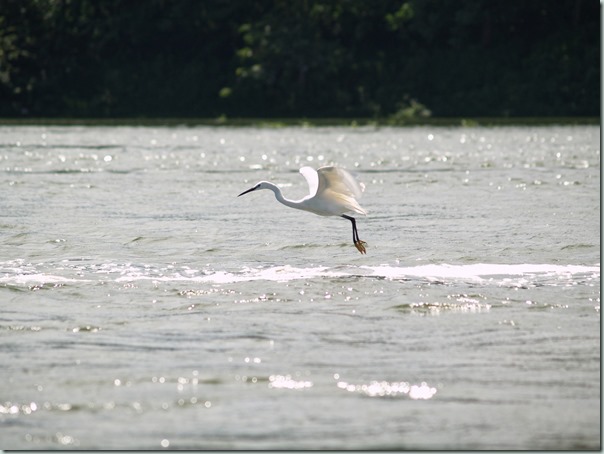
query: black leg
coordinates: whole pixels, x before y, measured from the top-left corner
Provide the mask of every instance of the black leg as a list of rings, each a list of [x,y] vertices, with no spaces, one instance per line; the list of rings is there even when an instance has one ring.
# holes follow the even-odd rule
[[[346,215],[342,215],[343,218],[348,219],[352,223],[353,243],[357,243],[356,242],[358,239],[358,234],[356,226],[356,220],[352,217]]]
[[[357,229],[356,225],[356,221],[353,217],[345,215],[342,215],[342,217],[350,221],[351,221],[352,224],[353,242],[355,246],[362,254],[366,254],[366,250],[364,245],[366,244],[364,241],[360,240]]]

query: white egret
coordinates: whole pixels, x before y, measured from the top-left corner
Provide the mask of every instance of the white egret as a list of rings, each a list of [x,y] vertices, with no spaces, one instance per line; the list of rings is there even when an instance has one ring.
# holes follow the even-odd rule
[[[339,216],[352,222],[353,243],[361,254],[366,254],[365,242],[359,239],[355,218],[345,213],[356,213],[365,215],[366,211],[357,202],[365,188],[364,184],[357,182],[349,172],[341,168],[331,166],[327,167],[322,167],[317,170],[307,166],[301,168],[300,172],[308,182],[310,192],[308,196],[296,201],[285,198],[279,188],[271,182],[261,181],[251,188],[238,195],[240,196],[256,190],[265,189],[271,190],[279,202],[289,207],[311,212],[323,216]]]

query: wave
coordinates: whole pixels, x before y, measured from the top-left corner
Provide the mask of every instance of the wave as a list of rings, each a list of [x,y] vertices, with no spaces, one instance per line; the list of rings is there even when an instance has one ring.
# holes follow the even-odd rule
[[[564,275],[587,274],[600,273],[599,265],[595,266],[567,265],[537,264],[487,264],[481,263],[466,265],[432,264],[409,267],[396,267],[384,266],[372,267],[375,272],[391,279],[399,279],[411,276],[418,277],[424,277],[466,279],[481,281],[486,278],[511,276],[534,275]]]
[[[247,267],[237,270],[215,270],[211,269],[199,270],[187,267],[126,264],[95,264],[74,262],[70,264],[62,262],[54,266],[50,264],[31,265],[18,261],[0,263],[0,284],[10,285],[83,283],[99,281],[121,283],[141,281],[166,282],[183,282],[205,284],[233,284],[245,282],[262,281],[286,282],[297,280],[329,279],[336,280],[349,280],[376,279],[394,281],[420,280],[444,284],[458,282],[477,284],[491,283],[520,286],[525,285],[563,285],[568,282],[600,280],[600,264],[594,266],[542,264],[487,264],[483,263],[462,265],[442,264],[430,264],[414,266],[400,266],[380,265],[376,266],[298,267],[287,265],[252,268]]]

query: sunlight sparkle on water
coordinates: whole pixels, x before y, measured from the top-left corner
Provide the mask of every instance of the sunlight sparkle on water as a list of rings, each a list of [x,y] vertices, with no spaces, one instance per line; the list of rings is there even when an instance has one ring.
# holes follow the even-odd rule
[[[312,387],[313,383],[310,381],[300,381],[292,379],[291,375],[271,375],[269,378],[269,388],[292,389],[303,389]]]
[[[437,393],[437,389],[428,385],[425,381],[418,385],[412,385],[407,382],[402,382],[372,381],[368,384],[350,384],[340,380],[337,384],[338,388],[351,392],[365,395],[371,397],[393,397],[406,396],[415,400],[419,399],[424,400],[431,399]]]

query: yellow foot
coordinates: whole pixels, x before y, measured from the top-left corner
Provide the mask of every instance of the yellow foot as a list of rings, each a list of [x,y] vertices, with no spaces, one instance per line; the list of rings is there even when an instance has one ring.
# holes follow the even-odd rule
[[[362,254],[366,254],[366,250],[365,246],[366,242],[359,240],[357,241],[355,241],[354,244],[358,251]]]

